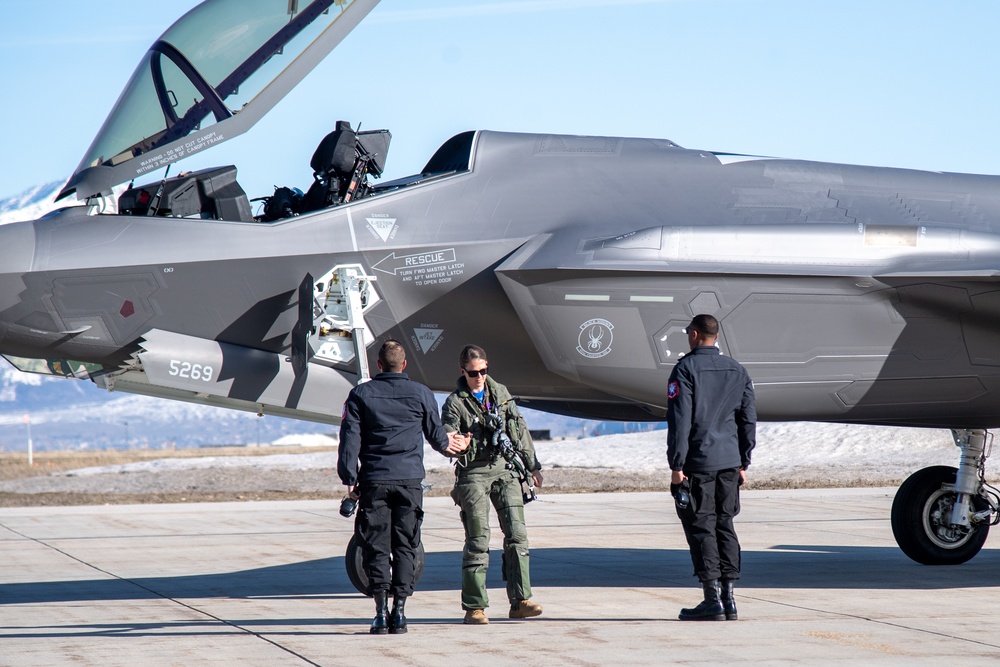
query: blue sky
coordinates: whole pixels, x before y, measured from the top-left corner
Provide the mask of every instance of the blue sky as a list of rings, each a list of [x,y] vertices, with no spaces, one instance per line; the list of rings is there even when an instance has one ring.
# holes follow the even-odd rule
[[[959,3],[879,0],[486,0],[384,0],[347,40],[252,131],[179,166],[186,168],[235,163],[250,197],[269,194],[273,185],[307,186],[312,176],[307,163],[317,143],[339,118],[394,133],[385,176],[391,178],[415,173],[449,136],[470,129],[669,138],[685,147],[840,162],[979,173],[1000,173],[1000,48],[995,30],[1000,24],[1000,4],[994,0],[965,0]],[[4,2],[0,32],[0,146],[0,197],[39,183],[66,178],[76,166],[145,49],[196,0],[48,0],[43,3]]]

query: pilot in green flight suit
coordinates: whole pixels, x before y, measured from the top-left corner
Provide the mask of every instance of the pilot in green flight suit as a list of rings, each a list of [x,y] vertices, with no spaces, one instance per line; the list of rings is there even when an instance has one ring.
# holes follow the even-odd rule
[[[537,460],[527,427],[507,389],[487,376],[487,361],[485,352],[479,346],[467,345],[460,354],[461,375],[454,392],[447,397],[443,406],[442,421],[447,431],[466,434],[470,446],[456,466],[456,483],[451,495],[460,508],[465,534],[462,569],[462,606],[465,611],[464,624],[485,624],[489,622],[484,610],[488,605],[486,578],[489,556],[490,530],[489,523],[490,503],[495,508],[504,534],[503,572],[510,606],[509,618],[527,618],[540,615],[543,608],[530,600],[529,553],[521,485],[515,473],[507,469],[505,460],[491,443],[492,430],[486,424],[487,412],[499,408],[508,434],[513,444],[525,453],[526,466],[538,487],[542,485],[541,466]]]

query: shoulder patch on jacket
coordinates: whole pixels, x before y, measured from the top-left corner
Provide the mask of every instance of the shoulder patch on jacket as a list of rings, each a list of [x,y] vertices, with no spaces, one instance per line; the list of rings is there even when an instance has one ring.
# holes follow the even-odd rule
[[[667,393],[668,399],[675,399],[679,395],[680,389],[679,381],[675,380],[669,383]]]

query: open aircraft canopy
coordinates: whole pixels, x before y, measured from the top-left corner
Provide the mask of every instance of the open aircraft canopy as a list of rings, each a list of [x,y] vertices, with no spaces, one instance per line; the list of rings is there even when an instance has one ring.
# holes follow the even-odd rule
[[[310,72],[375,6],[379,0],[206,0],[178,20],[147,51],[88,151],[58,198],[75,194],[81,199],[107,192],[112,188],[247,131]]]

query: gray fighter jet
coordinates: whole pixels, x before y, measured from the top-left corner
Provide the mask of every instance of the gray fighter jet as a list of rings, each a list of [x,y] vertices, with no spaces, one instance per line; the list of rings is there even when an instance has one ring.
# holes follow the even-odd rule
[[[410,376],[441,392],[454,388],[458,350],[469,341],[483,345],[524,407],[597,419],[663,420],[666,378],[687,345],[683,329],[694,313],[713,313],[721,322],[720,348],[747,366],[755,382],[760,418],[949,428],[960,451],[959,466],[921,469],[902,484],[892,510],[892,527],[903,552],[921,563],[961,563],[977,554],[1000,513],[1000,497],[982,479],[992,428],[1000,425],[1000,177],[814,163],[685,149],[666,139],[463,132],[450,139],[411,177],[378,184],[390,142],[389,131],[357,131],[342,122],[320,141],[311,163],[316,179],[304,191],[283,187],[268,195],[256,215],[232,165],[144,181],[151,173],[247,130],[358,24],[378,0],[208,0],[183,17],[151,46],[62,195],[85,201],[33,221],[0,227],[0,353],[22,370],[89,379],[102,388],[336,424],[346,392],[367,377],[372,352],[390,336],[407,345]]]

